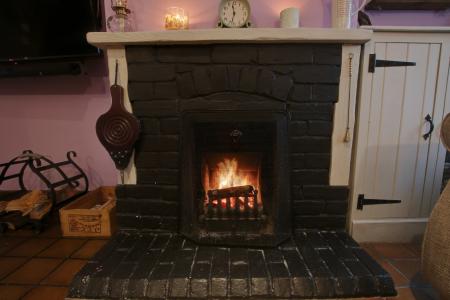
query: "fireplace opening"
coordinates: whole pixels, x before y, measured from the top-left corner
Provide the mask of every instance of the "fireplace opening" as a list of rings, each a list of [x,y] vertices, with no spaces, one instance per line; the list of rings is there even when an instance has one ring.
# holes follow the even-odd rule
[[[183,198],[181,232],[201,243],[230,245],[271,246],[279,243],[290,236],[289,196],[286,161],[287,154],[286,117],[280,113],[254,113],[234,112],[234,118],[222,113],[190,113],[184,118],[183,149],[182,192]]]
[[[202,210],[199,219],[200,223],[206,224],[206,228],[214,230],[214,228],[234,230],[242,226],[249,226],[259,230],[267,219],[267,215],[264,211],[264,202],[260,193],[261,153],[206,153],[202,163],[202,180],[204,191],[204,198]]]

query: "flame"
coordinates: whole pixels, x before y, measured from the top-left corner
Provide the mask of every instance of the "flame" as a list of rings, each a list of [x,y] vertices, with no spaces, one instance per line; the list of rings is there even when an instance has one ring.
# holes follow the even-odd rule
[[[239,186],[248,185],[250,184],[249,176],[240,173],[238,169],[238,162],[236,158],[230,159],[225,159],[217,164],[217,168],[215,171],[215,177],[218,182],[218,187],[219,189]]]

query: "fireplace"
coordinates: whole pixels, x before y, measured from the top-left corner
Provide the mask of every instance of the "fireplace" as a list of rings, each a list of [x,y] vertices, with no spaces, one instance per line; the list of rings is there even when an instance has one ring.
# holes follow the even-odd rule
[[[345,233],[348,205],[348,186],[330,186],[331,153],[335,106],[338,101],[342,54],[342,43],[330,44],[307,42],[313,35],[311,30],[253,29],[245,33],[260,35],[257,43],[219,44],[228,39],[226,35],[243,36],[242,31],[207,31],[217,40],[191,45],[130,45],[125,48],[128,73],[128,90],[134,114],[142,121],[143,133],[135,150],[136,183],[117,186],[117,215],[120,231],[76,276],[70,287],[69,297],[85,299],[305,299],[395,295],[392,278]],[[285,34],[302,43],[287,43],[278,36]],[[169,37],[173,34],[187,38],[183,33],[160,33]],[[140,33],[129,37],[137,38],[147,34]],[[325,35],[328,39],[333,36],[341,31]],[[201,38],[205,31],[195,33]]]
[[[184,151],[182,159],[182,198],[181,233],[201,243],[223,245],[260,246],[275,246],[290,236],[291,232],[290,219],[285,217],[290,213],[289,178],[287,163],[287,118],[284,112],[259,112],[255,109],[247,111],[224,111],[187,113],[183,116],[182,147]],[[231,102],[234,96],[230,94],[229,98]]]

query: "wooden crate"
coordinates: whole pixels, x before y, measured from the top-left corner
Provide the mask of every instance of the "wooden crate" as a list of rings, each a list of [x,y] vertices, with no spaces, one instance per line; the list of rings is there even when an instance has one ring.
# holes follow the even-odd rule
[[[78,237],[107,237],[112,235],[116,228],[115,216],[116,204],[115,187],[102,187],[90,192],[64,207],[59,210],[61,227],[63,236]]]

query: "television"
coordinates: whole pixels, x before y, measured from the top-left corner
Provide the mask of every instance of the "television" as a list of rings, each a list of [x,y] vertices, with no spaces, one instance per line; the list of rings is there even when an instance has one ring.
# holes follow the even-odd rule
[[[8,64],[22,64],[35,61],[41,62],[51,60],[59,61],[65,59],[72,59],[100,55],[100,50],[87,43],[86,38],[86,33],[92,31],[101,31],[103,27],[101,3],[104,0],[2,0],[0,12],[0,35],[2,39],[2,45],[0,49],[0,63],[4,66]]]

